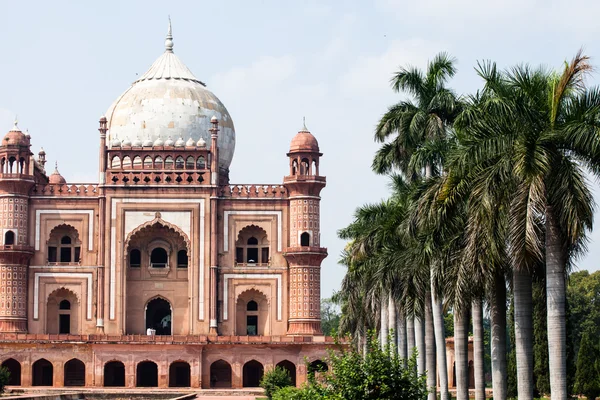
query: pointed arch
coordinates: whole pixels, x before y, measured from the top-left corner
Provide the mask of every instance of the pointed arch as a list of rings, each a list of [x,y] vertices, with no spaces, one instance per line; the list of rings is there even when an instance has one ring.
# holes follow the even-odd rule
[[[157,213],[157,216],[152,220],[140,225],[128,234],[125,241],[125,250],[127,255],[129,252],[129,246],[131,242],[131,239],[135,237],[138,233],[142,233],[142,231],[151,229],[155,227],[162,227],[172,231],[178,234],[183,238],[187,248],[189,254],[191,250],[191,243],[189,238],[186,233],[182,231],[179,227],[164,220],[160,217],[160,213]]]

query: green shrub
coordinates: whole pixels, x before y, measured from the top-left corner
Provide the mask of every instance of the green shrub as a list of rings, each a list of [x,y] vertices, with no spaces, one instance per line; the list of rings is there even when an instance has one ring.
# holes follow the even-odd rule
[[[264,374],[263,378],[261,379],[260,386],[265,389],[265,393],[268,398],[271,399],[275,391],[281,388],[292,386],[292,381],[288,371],[280,367],[276,366],[274,369]]]
[[[6,385],[8,384],[10,377],[10,372],[7,367],[0,366],[0,393],[3,393]]]
[[[308,384],[299,389],[279,389],[273,396],[274,400],[427,400],[426,376],[416,374],[416,360],[414,356],[405,364],[405,360],[400,359],[396,350],[392,345],[381,348],[374,336],[370,335],[367,351],[365,356],[353,347],[341,346],[335,351],[330,351],[326,362],[329,367],[329,371],[321,373],[317,379],[313,373],[308,375],[309,380]]]

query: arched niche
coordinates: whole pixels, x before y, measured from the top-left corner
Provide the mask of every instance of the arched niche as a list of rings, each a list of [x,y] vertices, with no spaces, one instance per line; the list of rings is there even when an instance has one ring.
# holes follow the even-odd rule
[[[251,289],[243,292],[238,296],[236,303],[236,335],[245,336],[270,335],[270,306],[265,294],[255,289]]]
[[[60,288],[52,292],[48,297],[46,304],[46,332],[50,334],[79,334],[81,330],[82,317],[81,316],[81,308],[78,296],[72,291],[66,288]]]

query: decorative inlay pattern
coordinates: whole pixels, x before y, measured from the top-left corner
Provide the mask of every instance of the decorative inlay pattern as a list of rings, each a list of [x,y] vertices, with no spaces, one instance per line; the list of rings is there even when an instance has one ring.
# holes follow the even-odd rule
[[[27,305],[27,267],[22,265],[0,265],[0,316],[5,316],[25,318]]]

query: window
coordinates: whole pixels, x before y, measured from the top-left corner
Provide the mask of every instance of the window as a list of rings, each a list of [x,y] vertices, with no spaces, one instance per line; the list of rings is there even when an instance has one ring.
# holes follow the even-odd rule
[[[168,259],[167,251],[164,249],[159,247],[152,250],[151,255],[151,267],[154,268],[163,268],[167,267]]]
[[[256,301],[252,300],[248,302],[247,307],[247,311],[258,311],[258,305]]]
[[[129,266],[132,268],[139,268],[141,265],[141,254],[140,250],[136,249],[134,249],[130,251],[129,262]]]
[[[176,158],[175,165],[176,169],[180,169],[184,168],[184,160],[182,156],[180,156]]]
[[[177,255],[177,267],[180,268],[188,268],[188,255],[186,250],[180,250]]]
[[[71,305],[69,301],[67,300],[62,300],[59,304],[59,309],[62,310],[69,310],[71,309]]]
[[[302,159],[300,166],[300,175],[310,175],[310,164],[308,160],[308,159],[304,158],[306,159]]]
[[[198,169],[205,169],[206,164],[205,162],[205,158],[203,156],[199,156],[201,157],[198,157],[196,167]]]
[[[257,335],[258,329],[258,316],[256,315],[248,315],[247,318],[247,335],[252,336],[253,336]]]
[[[302,247],[310,246],[309,241],[310,243],[310,237],[309,233],[305,232],[303,233],[302,233],[300,238],[301,244]]]
[[[49,263],[76,263],[80,262],[81,253],[81,249],[77,231],[70,225],[63,224],[58,226],[52,230],[48,241],[47,254]]]
[[[266,232],[261,228],[251,224],[240,231],[236,245],[235,260],[237,264],[269,264],[269,244]]]
[[[70,334],[70,315],[68,314],[60,314],[59,317],[59,334]]]
[[[167,156],[165,159],[165,169],[173,169],[174,161],[172,156]]]
[[[5,233],[4,244],[7,245],[13,245],[15,241],[15,236],[14,232],[10,230]]]
[[[146,156],[144,159],[144,169],[151,169],[153,166],[153,161],[151,157],[150,156]]]

